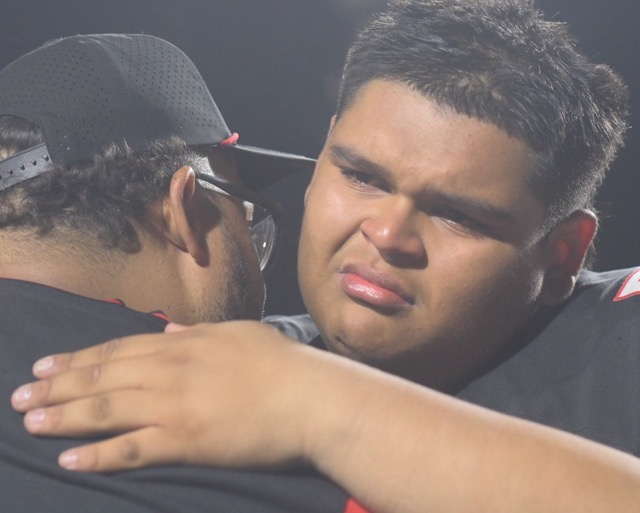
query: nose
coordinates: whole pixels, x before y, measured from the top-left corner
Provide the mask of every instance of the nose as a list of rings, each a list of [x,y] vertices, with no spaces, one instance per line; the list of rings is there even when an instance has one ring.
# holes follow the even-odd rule
[[[360,230],[363,235],[377,250],[384,259],[397,265],[416,267],[426,264],[426,252],[421,235],[416,226],[416,213],[410,202],[406,200],[395,200],[389,199],[363,220],[360,225]]]

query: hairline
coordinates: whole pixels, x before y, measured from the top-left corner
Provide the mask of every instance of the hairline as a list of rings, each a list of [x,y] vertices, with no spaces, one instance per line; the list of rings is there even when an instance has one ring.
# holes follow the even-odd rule
[[[527,174],[525,181],[534,197],[542,203],[545,211],[542,232],[547,233],[563,219],[569,217],[575,210],[562,216],[554,215],[552,211],[554,206],[549,198],[546,198],[544,194],[535,184],[535,177],[541,169],[552,167],[549,156],[540,151],[536,151],[524,138],[500,126],[488,117],[476,116],[456,107],[454,104],[423,91],[411,82],[383,74],[369,78],[354,88],[350,88],[347,95],[342,97],[335,114],[336,122],[353,106],[364,89],[372,83],[378,81],[402,85],[421,95],[425,100],[430,101],[437,110],[444,113],[451,113],[468,117],[475,120],[492,126],[507,136],[520,142],[526,150],[527,158],[530,164],[526,170],[520,171]],[[592,208],[592,205],[585,205],[584,208]]]

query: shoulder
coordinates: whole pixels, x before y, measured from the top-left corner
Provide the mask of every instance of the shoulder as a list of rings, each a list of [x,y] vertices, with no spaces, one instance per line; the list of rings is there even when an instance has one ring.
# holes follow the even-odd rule
[[[458,393],[459,397],[484,406],[577,434],[640,456],[640,440],[637,429],[640,424],[640,339],[640,268],[597,273],[584,271],[580,276],[574,292],[568,300],[518,343],[513,352],[496,361]]]
[[[593,340],[593,344],[601,347],[610,352],[613,340],[618,344],[624,343],[628,346],[639,347],[638,326],[640,326],[640,267],[602,272],[583,271],[579,278],[574,292],[549,324],[537,337],[542,339],[559,337],[578,340],[582,349],[587,340]]]
[[[318,329],[312,319],[308,314],[301,314],[292,316],[280,315],[273,315],[265,317],[262,321],[275,327],[288,336],[300,342],[308,343],[320,334]]]
[[[617,291],[615,300],[622,300],[636,295],[640,295],[640,267],[608,271],[602,272],[596,272],[585,270],[581,272],[577,284],[577,288],[586,287],[594,287],[602,289],[607,289],[613,287],[620,287]]]
[[[569,304],[581,305],[583,308],[603,310],[618,315],[628,312],[639,313],[640,303],[640,267],[626,269],[600,272],[583,271],[578,280],[574,294],[568,301]],[[582,307],[577,310],[582,311]]]

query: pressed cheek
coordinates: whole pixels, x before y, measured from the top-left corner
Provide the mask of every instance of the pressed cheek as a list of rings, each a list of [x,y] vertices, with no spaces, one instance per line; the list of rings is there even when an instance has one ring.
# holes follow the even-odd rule
[[[299,254],[299,278],[305,300],[316,298],[319,291],[333,272],[337,271],[338,262],[336,256],[354,234],[358,233],[357,209],[340,190],[330,176],[323,175],[315,176],[307,191]],[[305,295],[305,288],[312,292]]]
[[[327,259],[333,256],[358,229],[359,224],[356,218],[358,209],[335,181],[328,176],[321,176],[314,180],[307,191],[303,232],[304,246],[312,247],[317,255]]]

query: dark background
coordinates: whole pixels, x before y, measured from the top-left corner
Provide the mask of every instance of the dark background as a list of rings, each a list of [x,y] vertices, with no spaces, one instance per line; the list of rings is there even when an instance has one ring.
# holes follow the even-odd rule
[[[316,156],[321,148],[335,101],[342,60],[356,29],[384,4],[383,0],[4,0],[0,17],[0,67],[52,38],[82,33],[119,32],[141,32],[162,37],[177,45],[190,56],[203,75],[231,130],[240,133],[240,142]],[[550,18],[568,22],[582,49],[595,60],[609,64],[625,78],[630,88],[632,108],[640,103],[640,0],[539,0],[538,4]],[[598,205],[602,218],[596,269],[604,270],[640,264],[640,171],[640,107],[632,110],[632,126],[627,141],[601,192]],[[267,278],[270,289],[267,312],[294,313],[302,310],[295,289],[294,243],[290,238],[286,249],[289,253]],[[284,199],[294,199],[293,184],[289,192],[280,193]]]

